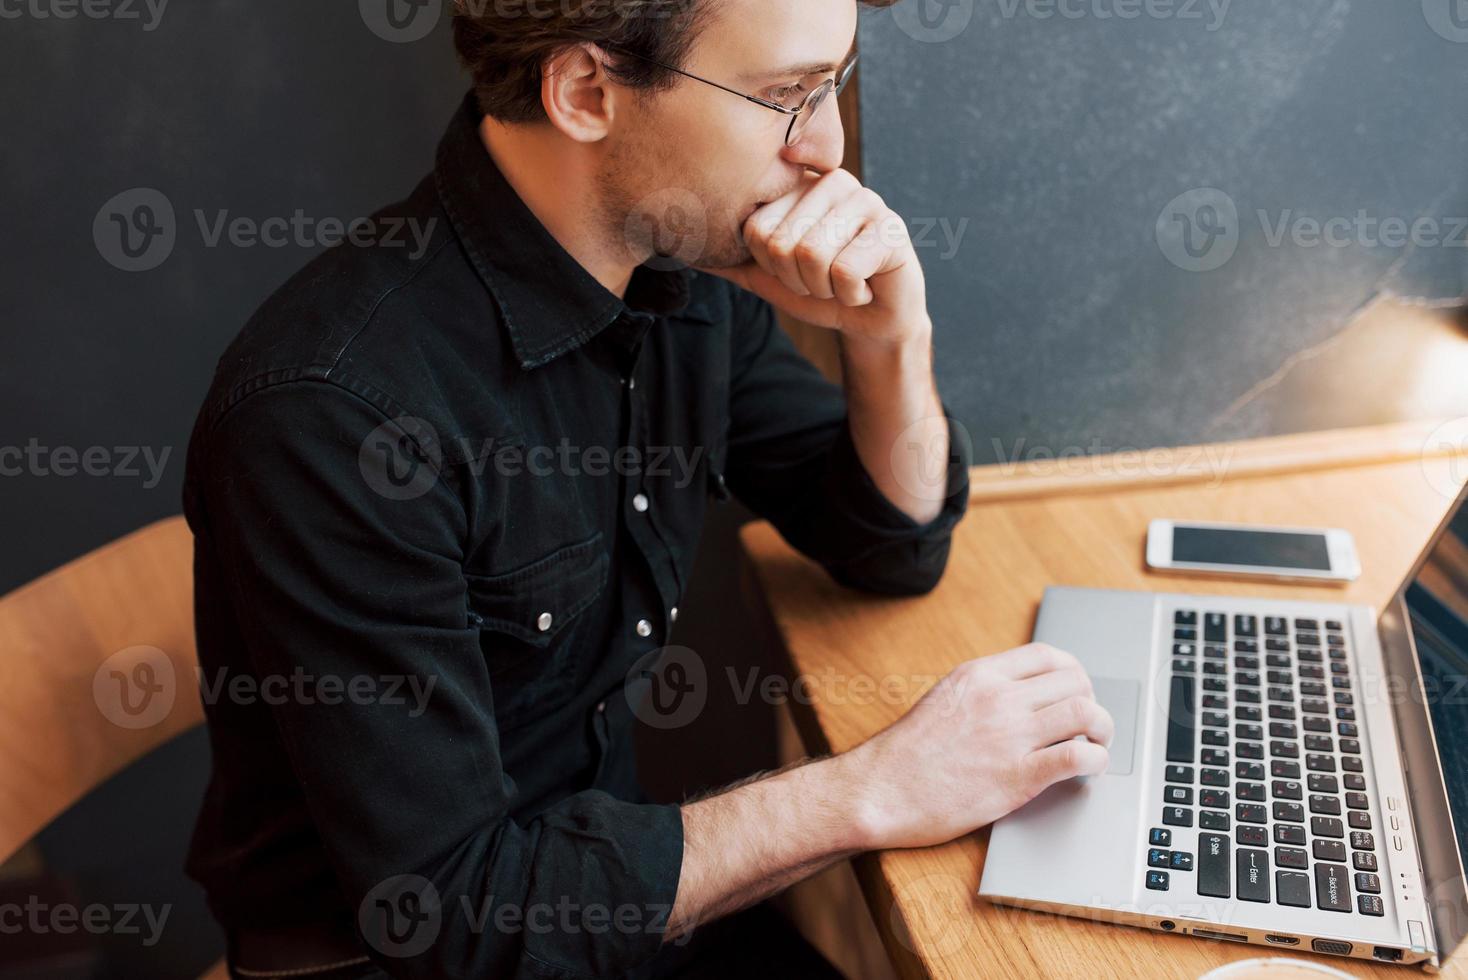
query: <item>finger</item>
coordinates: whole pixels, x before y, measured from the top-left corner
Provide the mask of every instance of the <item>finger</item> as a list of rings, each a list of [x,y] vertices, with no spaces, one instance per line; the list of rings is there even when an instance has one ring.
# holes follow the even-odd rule
[[[823,299],[837,298],[837,292],[833,282],[835,271],[832,264],[856,242],[875,218],[886,209],[879,196],[867,189],[862,189],[839,203],[824,215],[796,247],[795,255],[801,279],[814,296]],[[867,240],[875,241],[874,235]]]
[[[869,281],[896,266],[894,261],[895,251],[890,245],[884,244],[869,227],[842,251],[832,263],[831,276],[837,297],[844,305],[853,307],[868,305],[875,297]]]
[[[1094,698],[1092,682],[1084,670],[1077,667],[1057,670],[1029,678],[1019,683],[1015,695],[1021,703],[1032,709],[1042,708],[1078,696]]]
[[[802,279],[796,252],[802,239],[815,228],[826,214],[839,204],[862,190],[860,183],[848,171],[837,169],[822,176],[807,188],[796,204],[768,236],[765,246],[773,271],[790,288],[798,294],[807,288]]]
[[[777,269],[769,253],[768,245],[770,237],[781,224],[789,213],[798,203],[808,184],[807,183],[758,209],[746,220],[742,230],[745,242],[754,261],[765,271],[773,276],[777,275]]]
[[[1030,754],[1023,763],[1027,774],[1037,789],[1042,789],[1062,780],[1081,775],[1097,775],[1104,773],[1109,764],[1109,752],[1106,747],[1084,740],[1072,739],[1059,744],[1042,748]]]
[[[1039,745],[1049,745],[1083,735],[1092,742],[1103,745],[1109,745],[1115,730],[1114,722],[1109,712],[1092,698],[1082,695],[1069,698],[1038,710],[1034,715],[1034,730]]]
[[[1079,666],[1079,661],[1070,654],[1046,643],[1031,643],[983,658],[979,661],[989,670],[1011,680],[1019,680],[1056,670]]]

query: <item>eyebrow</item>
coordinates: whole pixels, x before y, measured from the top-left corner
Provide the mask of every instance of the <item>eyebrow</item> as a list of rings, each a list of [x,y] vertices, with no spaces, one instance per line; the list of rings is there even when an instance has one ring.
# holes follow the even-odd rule
[[[810,75],[834,72],[849,62],[858,47],[854,38],[851,47],[840,63],[819,62],[793,65],[773,70],[745,74],[740,77],[745,81],[756,81],[769,78],[802,77]]]

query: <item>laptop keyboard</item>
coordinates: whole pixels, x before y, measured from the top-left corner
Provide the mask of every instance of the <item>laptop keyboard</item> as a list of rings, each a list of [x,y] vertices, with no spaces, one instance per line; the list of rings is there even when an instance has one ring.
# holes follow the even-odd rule
[[[1343,622],[1181,610],[1173,616],[1165,773],[1160,825],[1149,829],[1146,887],[1166,892],[1177,875],[1196,875],[1196,892],[1204,896],[1375,916],[1383,915],[1375,829],[1366,784]]]

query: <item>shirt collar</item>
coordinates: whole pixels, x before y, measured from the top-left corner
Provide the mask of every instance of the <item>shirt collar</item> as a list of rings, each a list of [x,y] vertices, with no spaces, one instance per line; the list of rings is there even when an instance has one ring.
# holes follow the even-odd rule
[[[625,302],[602,285],[566,251],[533,214],[499,171],[478,135],[482,117],[472,91],[463,100],[439,146],[434,174],[439,196],[470,261],[496,301],[521,367],[538,367],[582,345],[626,313],[646,319],[666,315],[706,323],[714,322],[705,298],[694,289],[695,273],[687,268],[664,270],[645,263],[634,271]]]

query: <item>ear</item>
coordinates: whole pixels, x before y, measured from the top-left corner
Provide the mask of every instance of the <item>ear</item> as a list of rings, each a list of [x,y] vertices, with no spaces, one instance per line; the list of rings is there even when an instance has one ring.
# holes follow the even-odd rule
[[[566,49],[546,61],[543,67],[541,93],[543,107],[551,124],[574,140],[589,143],[603,139],[610,132],[618,93],[611,83],[601,62],[590,45],[580,44]]]

